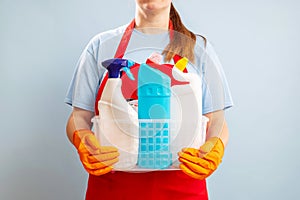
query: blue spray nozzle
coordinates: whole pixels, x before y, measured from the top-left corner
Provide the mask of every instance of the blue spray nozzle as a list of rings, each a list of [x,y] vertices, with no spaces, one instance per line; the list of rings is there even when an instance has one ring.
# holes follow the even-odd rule
[[[133,75],[128,67],[125,67],[121,69],[126,73],[126,75],[130,78],[128,79],[135,80],[134,76]]]
[[[125,59],[115,58],[116,59],[111,59],[103,61],[102,64],[108,71],[108,78],[120,78],[120,73],[122,69],[127,75],[130,79],[134,80],[134,78],[129,68],[133,66],[135,64],[133,61]]]

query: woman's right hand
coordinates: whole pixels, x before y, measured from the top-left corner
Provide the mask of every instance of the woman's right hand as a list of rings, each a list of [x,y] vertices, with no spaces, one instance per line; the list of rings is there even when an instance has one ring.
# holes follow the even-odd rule
[[[105,174],[109,172],[113,169],[112,165],[118,162],[119,153],[117,148],[110,146],[101,146],[91,130],[84,129],[82,130],[76,130],[73,135],[73,143],[77,150],[81,161],[84,167],[88,173],[97,176]]]

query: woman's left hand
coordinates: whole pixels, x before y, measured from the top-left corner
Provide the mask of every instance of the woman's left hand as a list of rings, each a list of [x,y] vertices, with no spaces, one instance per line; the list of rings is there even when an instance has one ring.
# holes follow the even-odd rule
[[[211,175],[217,168],[221,162],[224,152],[224,145],[221,139],[217,137],[213,137],[209,139],[199,148],[201,149],[190,148],[186,148],[182,150],[183,151],[178,153],[179,157],[179,161],[181,162],[180,167],[184,173],[196,179],[204,179]]]

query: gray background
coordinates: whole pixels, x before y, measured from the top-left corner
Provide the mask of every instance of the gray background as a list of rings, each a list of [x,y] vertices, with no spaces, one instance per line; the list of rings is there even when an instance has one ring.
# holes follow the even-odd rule
[[[134,16],[134,0],[116,1],[77,0],[51,1],[25,0],[0,0],[0,96],[1,147],[0,156],[1,160],[0,171],[0,199],[6,200],[24,199],[28,200],[47,199],[83,199],[87,176],[80,163],[76,152],[67,139],[64,126],[71,109],[62,102],[79,55],[91,37],[97,33],[129,22]],[[230,130],[230,142],[221,166],[208,180],[209,193],[212,200],[225,199],[239,200],[262,199],[295,199],[300,196],[298,182],[300,164],[298,155],[300,138],[297,126],[299,108],[300,74],[299,37],[300,2],[295,0],[240,1],[236,0],[223,1],[175,0],[175,4],[187,26],[195,32],[205,35],[213,44],[222,62],[234,97],[235,107],[226,112]]]

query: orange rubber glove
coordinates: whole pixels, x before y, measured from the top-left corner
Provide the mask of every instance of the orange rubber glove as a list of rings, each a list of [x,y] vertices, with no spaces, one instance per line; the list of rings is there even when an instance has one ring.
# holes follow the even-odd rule
[[[107,146],[100,146],[99,142],[97,140],[92,131],[88,130],[76,130],[73,135],[73,143],[79,153],[80,159],[84,167],[88,173],[93,175],[97,175],[97,176],[105,174],[111,171],[112,169],[112,165],[116,163],[118,160],[119,153],[117,149],[115,147]]]
[[[199,148],[201,149],[187,148],[183,149],[178,155],[179,155],[179,161],[181,161],[180,167],[184,173],[196,179],[200,179],[202,180],[206,178],[212,174],[217,168],[220,163],[221,163],[224,152],[224,145],[220,138],[216,137],[213,137],[209,139]]]

